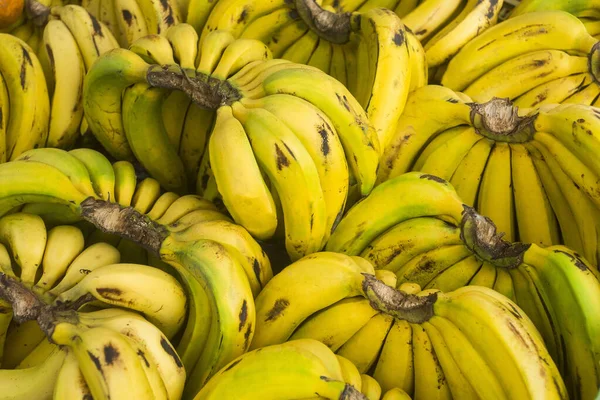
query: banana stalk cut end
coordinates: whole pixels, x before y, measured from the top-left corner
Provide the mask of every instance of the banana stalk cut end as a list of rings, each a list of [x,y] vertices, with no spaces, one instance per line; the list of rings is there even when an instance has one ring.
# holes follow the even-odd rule
[[[375,309],[382,312],[399,319],[418,324],[428,321],[434,314],[434,305],[437,299],[437,293],[433,293],[423,296],[419,296],[403,292],[387,285],[378,279],[373,275],[363,273],[364,279],[362,283],[362,288],[366,298],[370,301],[370,305]]]
[[[336,13],[324,9],[314,0],[296,0],[295,3],[296,8],[301,18],[309,27],[312,31],[325,40],[335,44],[343,44],[348,42],[350,38],[352,19],[352,13]]]
[[[481,135],[496,141],[515,143],[521,143],[531,140],[535,131],[533,126],[533,122],[537,114],[524,117],[518,115],[518,108],[507,98],[500,98],[494,97],[490,101],[483,103],[470,103],[468,104],[471,109],[470,116],[472,124],[476,131]]]
[[[524,254],[532,244],[513,243],[503,240],[504,232],[498,233],[495,225],[492,220],[477,213],[474,208],[463,205],[463,215],[461,223],[461,238],[467,247],[472,251],[481,259],[501,268],[515,268],[523,263]]]

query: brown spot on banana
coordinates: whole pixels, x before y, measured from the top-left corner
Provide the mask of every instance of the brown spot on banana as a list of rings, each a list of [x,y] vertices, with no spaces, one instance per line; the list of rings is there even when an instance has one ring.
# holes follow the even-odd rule
[[[282,315],[285,310],[290,304],[288,300],[283,298],[276,300],[271,310],[267,313],[267,318],[266,316],[265,322],[272,321],[276,320],[278,317]]]
[[[287,167],[291,164],[289,160],[278,145],[276,144],[275,143],[276,161],[277,169],[282,171],[283,167]]]
[[[104,346],[103,350],[104,354],[104,358],[107,365],[111,365],[119,359],[120,355],[120,354],[117,349],[110,344]]]
[[[165,337],[161,337],[161,338],[160,342],[161,346],[166,353],[173,358],[178,368],[183,368],[183,364],[179,356]]]
[[[130,11],[126,10],[122,10],[122,14],[123,18],[129,27],[130,25],[131,27],[133,16]]]
[[[27,67],[26,63],[32,66],[32,61],[29,53],[24,46],[23,48],[22,46],[23,60],[23,61],[21,65],[20,78],[20,83],[23,90],[25,90],[25,85],[27,77]]]
[[[241,331],[247,321],[248,315],[248,311],[247,302],[248,301],[244,300],[239,314],[239,324],[238,331],[242,332]]]

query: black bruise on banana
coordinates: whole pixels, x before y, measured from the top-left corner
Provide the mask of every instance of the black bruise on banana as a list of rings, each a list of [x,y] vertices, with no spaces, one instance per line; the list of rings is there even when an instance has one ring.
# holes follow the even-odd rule
[[[289,160],[278,145],[276,144],[275,143],[276,161],[277,169],[282,171],[283,167],[287,167],[291,164]]]
[[[582,260],[578,257],[568,253],[561,250],[553,250],[553,252],[562,254],[568,257],[575,266],[582,271],[588,271],[588,268]]]
[[[318,128],[318,132],[321,137],[321,151],[324,156],[328,155],[330,151],[328,133],[324,126],[319,126]]]
[[[254,258],[253,261],[252,265],[253,271],[257,279],[260,286],[262,287],[263,285],[261,278],[261,269],[260,264],[256,258]],[[0,122],[1,124],[1,120]]]
[[[241,24],[241,23],[245,22],[246,19],[249,13],[249,6],[245,6],[239,16],[236,22]]]
[[[130,25],[131,27],[133,16],[130,11],[126,10],[122,10],[122,14],[123,18],[129,27]]]
[[[244,299],[239,315],[239,324],[238,331],[241,332],[244,326],[247,321],[248,315],[247,301],[245,300]]]
[[[399,30],[394,34],[393,41],[396,46],[401,46],[403,45],[405,41],[405,37],[404,32],[403,30]]]
[[[147,368],[151,367],[150,366],[150,364],[144,352],[140,349],[138,349],[137,354],[144,362]]]
[[[175,21],[174,22],[173,12],[172,8],[168,1],[169,0],[160,0],[161,6],[162,6],[164,11],[168,13],[166,17],[164,18],[164,22],[169,26],[173,25]],[[158,32],[160,35],[160,26],[159,24],[158,28]]]
[[[92,15],[88,12],[88,16],[89,15],[91,20],[94,33],[93,34],[94,36],[97,35],[101,37],[104,37],[104,35],[102,31],[102,28],[99,23],[97,19]]]
[[[345,95],[340,96],[337,92],[336,95],[336,96],[340,104],[344,106],[347,110],[351,112],[351,109],[347,99]]]
[[[244,350],[246,350],[249,348],[250,344],[250,340],[252,332],[252,324],[250,323],[247,328],[245,333],[244,334]]]
[[[29,53],[25,47],[22,47],[23,59],[24,59],[22,65],[21,63],[20,79],[20,83],[23,90],[25,90],[25,86],[27,78],[26,72],[27,68],[26,63],[33,67],[32,61]]]
[[[489,6],[488,7],[488,11],[486,15],[487,20],[488,19],[492,19],[493,18],[495,14],[495,10],[498,3],[498,0],[490,0]],[[478,3],[480,3],[484,0],[479,0]]]
[[[232,362],[223,372],[224,372],[228,371],[234,367],[242,361],[242,359],[238,359],[238,360]]]
[[[103,350],[104,354],[104,358],[107,365],[111,365],[115,363],[115,362],[119,360],[120,354],[116,348],[112,346],[113,345],[109,343],[108,345],[104,346]]]
[[[97,288],[96,290],[99,295],[106,299],[112,300],[116,300],[116,301],[120,300],[120,296],[122,293],[122,291],[118,289],[114,288]]]
[[[161,337],[161,338],[160,342],[161,346],[165,352],[166,353],[173,358],[178,368],[183,368],[183,364],[180,358],[169,342],[167,341],[165,337]]]
[[[91,352],[89,351],[87,351],[88,355],[94,364],[97,370],[100,371],[103,376],[104,376],[104,372],[102,366],[100,362],[100,359]]]
[[[447,186],[448,184],[448,182],[442,178],[439,177],[434,175],[428,174],[424,174],[420,176],[420,179],[426,179],[430,180],[443,184]]]
[[[275,303],[271,310],[268,312],[266,317],[265,322],[272,321],[276,320],[278,317],[282,315],[285,310],[290,304],[288,300],[283,298],[275,301]]]

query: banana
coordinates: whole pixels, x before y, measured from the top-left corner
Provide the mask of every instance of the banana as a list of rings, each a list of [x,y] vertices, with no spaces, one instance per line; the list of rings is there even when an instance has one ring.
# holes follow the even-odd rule
[[[469,132],[467,132],[470,127],[461,125],[448,129],[440,133],[434,137],[418,156],[412,167],[413,170],[421,171],[425,163],[435,151],[446,146],[446,142],[450,141],[454,139],[458,136]]]
[[[71,153],[64,150],[51,148],[42,148],[29,150],[21,154],[16,160],[30,161],[44,163],[57,169],[67,176],[74,186],[82,193],[88,196],[96,197],[96,193],[92,185],[92,181],[89,173],[85,165]]]
[[[199,209],[187,214],[168,226],[168,230],[172,233],[177,235],[177,236],[182,238],[195,237],[197,231],[203,231],[203,227],[199,225],[207,222],[218,221],[225,221],[232,224],[235,222],[220,211]],[[182,236],[179,236],[180,232]],[[240,225],[234,224],[238,226]]]
[[[170,27],[167,31],[165,35],[171,44],[176,61],[183,69],[196,69],[196,60],[198,52],[198,40],[199,38],[196,30],[189,23],[180,23]]]
[[[476,260],[471,259],[472,253],[463,244],[459,245],[440,247],[420,255],[412,259],[395,272],[400,283],[413,282],[423,286],[427,285],[433,281],[446,271],[458,264],[457,270],[447,276],[441,280],[440,285],[453,285],[457,281],[469,280],[461,275],[465,272],[460,270],[465,269],[467,275],[474,275],[478,266]],[[435,287],[435,282],[431,284]]]
[[[165,192],[155,201],[150,210],[146,213],[147,217],[153,220],[157,220],[163,216],[167,210],[176,200],[181,197],[177,194],[172,192]]]
[[[261,291],[256,299],[256,329],[252,342],[251,349],[256,349],[269,344],[285,342],[292,334],[295,328],[311,314],[343,299],[359,295],[361,290],[362,272],[358,266],[350,257],[340,254],[328,252],[322,252],[309,255],[287,267],[273,278],[267,286]],[[316,281],[312,278],[318,270],[322,279]],[[287,294],[285,298],[280,297],[284,287]],[[311,298],[315,301],[307,302],[300,299]],[[313,283],[307,285],[308,280]],[[339,282],[346,282],[343,286]]]
[[[468,124],[470,120],[470,109],[455,92],[443,87],[435,85],[429,85],[418,89],[411,93],[407,101],[403,114],[400,118],[394,135],[385,149],[381,158],[381,165],[378,172],[377,184],[404,173],[410,170],[422,148],[438,133],[460,125]],[[435,109],[437,113],[422,116],[425,109]]]
[[[445,26],[430,39],[426,43],[425,48],[428,64],[432,68],[442,65],[461,49],[466,43],[491,26],[496,24],[500,10],[502,6],[499,2],[491,0],[481,1],[469,0],[458,16]]]
[[[316,68],[328,74],[329,74],[330,67],[332,55],[332,43],[322,38],[320,38],[317,45],[306,64]]]
[[[326,231],[323,244],[326,241],[339,220],[345,205],[348,188],[348,167],[341,142],[328,117],[320,110],[311,104],[294,96],[282,94],[275,94],[256,100],[243,100],[242,103],[247,107],[253,107],[262,108],[270,112],[286,124],[300,140],[312,158],[318,171],[326,207],[327,217]]]
[[[423,86],[427,85],[429,72],[428,71],[428,64],[425,51],[422,45],[414,33],[409,29],[405,29],[405,39],[408,45],[410,68],[411,69],[410,76],[411,76],[410,80],[409,93]],[[397,11],[396,12],[397,15],[401,16]]]
[[[412,332],[412,340],[414,367],[416,372],[414,379],[414,398],[441,399],[448,399],[452,398],[449,385],[438,359],[436,351],[433,346],[432,342],[423,326],[415,324],[411,324]]]
[[[474,206],[475,202],[485,167],[491,151],[494,145],[494,141],[484,138],[475,144],[463,158],[451,177],[450,182],[463,202],[470,206]]]
[[[167,136],[176,152],[181,146],[181,140],[187,112],[192,102],[190,98],[183,91],[174,90],[169,93],[164,100],[162,108],[162,120]]]
[[[202,30],[200,41],[202,44],[206,37],[211,31],[220,30],[229,31],[236,38],[240,36],[246,26],[260,16],[265,15],[285,5],[284,0],[266,0],[259,2],[255,2],[251,0],[227,0],[218,2],[214,6]]]
[[[282,58],[298,64],[308,64],[311,56],[317,49],[319,41],[319,36],[315,32],[308,30],[301,38],[289,45],[289,46],[281,55]]]
[[[571,14],[561,11],[544,11],[516,16],[488,29],[467,43],[450,61],[441,81],[442,85],[457,91],[463,91],[473,82],[499,65],[518,56],[524,56],[528,53],[550,49],[568,51],[577,51],[585,54],[589,53],[596,41],[593,37],[588,34],[582,22]],[[521,85],[515,85],[516,89]]]
[[[269,13],[259,17],[247,25],[241,34],[240,38],[256,39],[268,44],[270,38],[274,35],[281,29],[292,22],[300,19],[298,12],[295,8],[282,7]]]
[[[94,135],[106,150],[114,157],[120,160],[133,160],[134,156],[128,144],[122,120],[122,94],[124,89],[138,82],[143,82],[149,65],[140,57],[134,53],[123,49],[115,49],[100,58],[93,68],[89,69],[84,82],[84,92],[83,97],[85,117]]]
[[[137,179],[135,170],[133,165],[126,161],[118,161],[112,164],[115,175],[115,199],[122,207],[129,207],[130,205],[136,190]]]
[[[535,243],[542,246],[547,246],[559,242],[559,233],[553,210],[537,173],[533,162],[527,151],[523,146],[516,144],[510,144],[511,156],[512,190],[513,190],[519,241],[527,243]]]
[[[185,193],[187,184],[184,168],[175,146],[170,141],[162,117],[162,107],[169,90],[154,88],[145,83],[138,83],[125,90],[123,98],[123,125],[127,140],[134,154],[144,167],[165,189],[179,193]]]
[[[449,183],[433,176],[416,172],[411,172],[387,181],[377,186],[371,194],[346,213],[331,236],[325,249],[352,255],[358,255],[378,236],[395,225],[410,218],[415,218],[421,216],[442,216],[450,221],[461,221],[462,203]],[[411,196],[398,197],[397,193],[407,193]],[[376,212],[378,216],[370,216],[371,212]],[[361,234],[356,235],[359,229]]]
[[[336,353],[336,358],[337,358],[341,368],[343,377],[343,381],[353,386],[358,390],[361,390],[362,382],[361,375],[357,368],[351,361],[344,357]]]
[[[84,377],[81,372],[78,361],[73,352],[69,351],[66,356],[64,362],[56,379],[56,383],[53,394],[53,398],[60,399],[91,398],[92,396]]]
[[[47,240],[42,261],[43,272],[36,285],[44,290],[52,288],[64,275],[68,268],[77,257],[81,254],[84,249],[84,238],[82,232],[78,228],[67,225],[55,227],[49,230],[47,236]]]
[[[516,236],[514,221],[514,202],[512,190],[511,169],[511,150],[509,144],[504,142],[496,142],[494,147],[491,152],[482,177],[477,203],[477,208],[481,214],[490,218],[494,221],[500,232],[504,232],[506,240],[513,241]]]
[[[104,155],[96,150],[84,148],[69,150],[69,154],[73,156],[83,163],[88,170],[92,185],[97,195],[104,200],[109,201],[115,201],[115,183],[116,181],[115,172],[112,165]]]
[[[397,388],[393,388],[384,393],[382,397],[381,396],[381,400],[409,400],[411,399],[409,395],[404,391],[401,389]]]
[[[42,67],[32,48],[21,40],[9,34],[0,34],[0,73],[2,74],[10,104],[10,114],[3,115],[3,119],[6,117],[4,143],[0,152],[6,154],[0,158],[11,160],[17,157],[25,151],[33,148],[37,145],[45,146],[48,135],[48,130],[50,107],[47,87]]]
[[[0,365],[2,364],[4,353],[4,347],[6,343],[7,336],[9,327],[11,322],[13,318],[13,314],[11,304],[4,300],[1,300],[0,303]]]
[[[385,148],[394,132],[397,121],[403,111],[410,88],[410,83],[412,79],[412,67],[410,59],[410,44],[406,37],[406,30],[401,20],[391,11],[380,8],[374,8],[361,15],[360,22],[360,34],[363,38],[360,43],[358,57],[367,52],[370,65],[369,71],[373,71],[372,79],[366,79],[361,72],[361,67],[365,64],[359,62],[358,74],[359,80],[358,88],[367,87],[360,96],[356,91],[356,97],[366,111],[369,119],[377,132],[381,149]],[[363,43],[366,48],[362,48]],[[390,102],[393,97],[394,101]]]
[[[428,0],[422,2],[413,10],[401,18],[403,23],[413,31],[417,37],[422,42],[431,37],[439,27],[445,24],[460,8],[462,2],[455,0],[446,1],[438,0]]]
[[[147,178],[137,184],[135,192],[132,199],[131,206],[135,208],[139,212],[143,214],[147,213],[159,198],[161,190],[160,185],[155,179],[151,178]]]
[[[154,398],[153,392],[142,365],[143,359],[136,352],[130,341],[122,334],[107,328],[99,327],[84,329],[63,321],[55,326],[52,335],[52,340],[59,344],[68,346],[78,361],[79,367],[93,397],[99,399],[123,399],[133,396],[137,398]]]
[[[35,398],[42,400],[49,400],[53,398],[53,392],[56,381],[66,356],[66,352],[55,346],[54,352],[46,359],[44,363],[25,369],[4,369],[0,370],[0,389],[7,398],[18,400],[23,400]]]
[[[428,217],[415,217],[399,223],[386,231],[375,239],[361,252],[360,256],[371,262],[375,268],[396,272],[411,259],[436,248],[441,247],[461,244],[460,231],[458,227],[440,219]]]
[[[302,143],[286,125],[275,116],[266,110],[258,108],[245,108],[241,103],[234,103],[232,108],[234,117],[238,118],[246,131],[253,150],[258,161],[275,187],[282,201],[286,234],[286,249],[292,259],[299,259],[305,255],[320,250],[325,233],[326,225],[326,214],[324,197],[316,167],[307,150],[303,147]]]
[[[389,332],[394,322],[394,318],[383,313],[379,313],[372,318],[337,350],[337,354],[350,360],[356,367],[360,373],[366,373],[371,370],[371,367],[376,364],[382,348],[385,342]]]
[[[192,212],[198,210],[208,210],[217,211],[217,208],[210,202],[196,195],[186,195],[176,199],[167,209],[163,215],[155,221],[159,223],[159,224],[166,225],[172,224]]]
[[[34,285],[36,279],[38,270],[42,262],[47,240],[47,234],[45,225],[42,219],[38,216],[20,213],[16,213],[4,217],[0,219],[0,241],[9,248],[17,265],[20,267],[20,280],[28,284]]]
[[[85,65],[85,69],[89,71],[93,63],[103,54],[119,46],[117,41],[106,25],[99,21],[82,7],[75,5],[63,5],[65,6],[51,8],[51,14],[61,20],[71,32],[76,41]]]
[[[346,65],[344,53],[342,45],[334,44],[333,43],[332,48],[331,64],[330,67],[329,74],[345,86],[348,87],[347,80]]]
[[[308,29],[307,25],[302,20],[295,20],[276,30],[272,31],[271,35],[262,41],[270,48],[275,59],[283,58],[283,56],[289,47],[305,36]]]
[[[184,166],[188,180],[188,187],[195,188],[201,159],[206,147],[210,133],[214,127],[213,125],[216,113],[211,110],[206,110],[201,108],[194,103],[191,103],[188,109],[184,123],[179,150],[179,154]]]
[[[583,104],[597,106],[598,96],[600,93],[600,88],[596,83],[591,83],[586,87],[581,89],[575,93],[563,100],[561,103],[566,104]]]
[[[561,10],[566,11],[579,17],[580,13],[599,7],[596,0],[577,2],[564,2],[548,3],[544,1],[536,0],[528,0],[518,3],[511,11],[511,17],[515,17],[527,13],[535,11],[550,10]]]
[[[362,373],[361,378],[361,382],[362,384],[360,389],[367,399],[372,400],[379,400],[381,396],[382,390],[378,382],[374,379],[368,375]]]
[[[119,309],[108,309],[87,313],[79,313],[79,324],[89,328],[102,327],[108,328],[127,336],[139,345],[144,352],[147,359],[152,359],[164,385],[169,399],[177,399],[181,397],[186,375],[181,361],[175,350],[161,331],[142,317],[135,313]]]
[[[54,303],[58,305],[69,304],[77,301],[82,297],[88,295],[104,303],[128,308],[139,311],[164,332],[167,337],[172,338],[184,321],[186,313],[186,296],[180,285],[173,277],[162,271],[142,265],[122,263],[102,266],[93,270],[74,286],[58,295]]]
[[[505,62],[486,73],[473,82],[463,92],[477,102],[485,102],[490,100],[494,97],[507,98],[513,99],[542,84],[574,74],[586,73],[588,69],[588,57],[572,56],[563,51],[555,50],[542,50],[537,52],[527,53]]]
[[[207,35],[205,40],[201,41],[198,41],[198,49],[196,61],[197,71],[209,75],[213,72],[223,53],[228,46],[235,41],[235,38],[230,31],[218,30],[212,32]]]
[[[588,73],[581,73],[572,75],[554,80],[538,86],[523,94],[514,100],[514,106],[522,108],[532,108],[546,104],[556,104],[563,103],[568,98],[578,92],[592,83],[594,78]]]
[[[582,253],[587,254],[583,245],[582,238],[578,225],[578,221],[572,208],[571,204],[567,199],[558,183],[558,179],[555,178],[544,158],[537,148],[531,145],[525,144],[529,154],[530,155],[547,196],[550,202],[559,225],[562,239],[566,245],[573,249]],[[573,192],[568,196],[572,198]]]
[[[340,138],[353,173],[360,186],[361,192],[364,196],[369,193],[374,185],[379,157],[379,145],[377,135],[362,109],[350,93],[339,82],[317,70],[310,70],[305,68],[283,70],[272,74],[261,84],[266,95],[278,93],[292,94],[308,101],[322,110],[332,122]]]
[[[321,358],[305,348],[299,346],[299,342],[310,342],[311,346],[318,347],[323,353],[327,352],[335,359],[334,355],[323,345],[316,341],[310,340],[299,340],[266,347],[249,352],[234,360],[222,369],[202,389],[194,398],[198,400],[224,398],[232,398],[248,400],[254,398],[311,398],[317,394],[321,397],[332,399],[345,398],[367,399],[356,389],[347,383],[333,378]],[[261,379],[255,379],[264,375],[273,384],[264,384]]]
[[[114,0],[115,14],[117,22],[117,29],[119,33],[118,39],[121,48],[126,48],[131,44],[140,38],[148,35],[149,31],[142,11],[136,0]]]
[[[224,51],[211,76],[218,79],[225,79],[233,75],[250,62],[269,60],[272,56],[268,47],[260,41],[253,39],[237,39],[228,46]]]
[[[184,21],[189,24],[193,27],[196,32],[201,32],[212,10],[217,3],[212,1],[202,0],[190,0],[187,9],[187,15]]]
[[[444,291],[451,291],[467,285],[478,272],[482,265],[482,261],[478,259],[475,255],[471,255],[455,263],[442,271],[438,270],[438,275],[429,282],[423,284],[423,289],[438,289]],[[413,280],[415,282],[420,284],[419,280]],[[496,279],[496,283],[498,283],[500,279]],[[497,274],[500,275],[500,269]],[[497,290],[495,285],[494,289]]]
[[[327,345],[332,351],[337,352],[342,345],[363,327],[367,324],[370,319],[375,316],[378,312],[370,306],[369,301],[361,296],[343,299],[316,313],[303,322],[294,332],[290,337],[290,340],[301,339],[315,339]],[[336,331],[332,333],[330,328],[336,326]]]
[[[46,335],[40,328],[36,320],[24,322],[18,326],[13,318],[6,333],[6,337],[2,365],[3,368],[12,369],[17,368],[42,342],[46,340]]]
[[[259,154],[254,154],[252,135],[247,136],[243,123],[236,118],[231,107],[224,106],[218,109],[215,125],[208,144],[208,154],[210,158],[210,165],[225,205],[235,221],[247,229],[255,238],[266,239],[272,236],[278,223],[275,207],[272,196],[264,182],[258,162],[265,162]]]
[[[173,49],[168,39],[164,36],[156,34],[150,34],[140,38],[135,41],[129,46],[129,50],[140,56],[144,61],[150,64],[171,65],[175,64]]]
[[[222,245],[212,241],[200,240],[193,242],[178,242],[167,238],[163,243],[161,249],[161,259],[180,271],[184,268],[202,284],[209,298],[211,311],[210,331],[201,356],[193,370],[187,372],[189,379],[183,396],[195,395],[211,376],[229,362],[247,351],[256,325],[254,303],[251,290],[245,273],[236,258],[231,256]]]
[[[174,239],[181,241],[212,240],[222,245],[232,254],[239,254],[239,261],[246,274],[254,296],[256,296],[272,277],[273,275],[270,262],[260,246],[245,229],[224,219],[216,220],[199,222],[186,229],[173,234]]]
[[[174,6],[172,1],[158,0],[136,0],[140,8],[145,19],[149,34],[155,34],[164,35],[171,26],[176,25],[180,22],[180,18],[178,8]]]
[[[82,103],[83,83],[85,72],[84,62],[76,41],[66,24],[60,20],[50,20],[44,29],[43,43],[39,51],[47,53],[43,57],[48,57],[50,70],[45,72],[47,76],[52,76],[52,80],[47,80],[50,98],[52,98],[48,132],[47,146],[69,149],[74,145],[83,116],[83,107]]]

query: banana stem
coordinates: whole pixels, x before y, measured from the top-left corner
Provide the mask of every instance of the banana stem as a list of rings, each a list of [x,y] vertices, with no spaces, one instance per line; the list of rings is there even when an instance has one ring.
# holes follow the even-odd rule
[[[483,136],[496,141],[516,143],[526,142],[531,140],[535,131],[533,126],[533,122],[538,114],[525,117],[518,116],[518,107],[514,106],[508,98],[494,98],[486,103],[470,103],[468,104],[471,109],[470,116],[472,125],[477,132]]]
[[[420,323],[428,321],[433,315],[433,307],[437,299],[437,293],[433,293],[425,296],[420,296],[409,294],[389,286],[372,275],[363,273],[364,279],[362,283],[363,292],[370,302],[371,307],[399,319],[407,321],[411,323]]]
[[[168,237],[168,231],[164,226],[152,220],[146,216],[140,213],[132,207],[124,207],[118,204],[90,197],[81,203],[81,214],[83,218],[104,232],[118,235],[136,243],[158,256],[162,243]]]
[[[337,13],[325,10],[319,6],[315,0],[295,0],[295,5],[299,15],[303,21],[307,24],[312,31],[318,34],[318,36],[330,42],[337,44],[343,44],[348,42],[350,37],[352,14],[348,12],[344,13]]]
[[[344,390],[341,394],[339,400],[368,400],[367,396],[362,393],[352,385],[347,383]]]
[[[195,104],[204,109],[215,110],[224,105],[230,105],[242,98],[241,93],[227,81],[214,78],[205,74],[199,73],[193,70],[185,70],[177,65],[152,65],[147,72],[146,79],[149,84],[154,87],[183,91]]]
[[[35,0],[26,0],[25,8],[28,18],[32,20],[34,24],[38,26],[42,26],[46,24],[51,11],[50,7],[48,7]]]
[[[0,297],[10,303],[12,309],[13,319],[20,324],[27,321],[36,320],[42,331],[50,338],[56,323],[60,321],[76,321],[77,317],[75,309],[73,308],[66,309],[54,307],[46,303],[36,295],[36,293],[19,281],[3,273],[0,273]],[[81,305],[77,302],[77,308]]]
[[[463,209],[461,225],[461,237],[466,247],[475,253],[479,258],[492,264],[497,267],[506,268],[515,268],[523,263],[524,254],[531,245],[517,242],[513,243],[503,240],[504,233],[497,233],[495,224],[490,219],[479,214],[471,207],[463,204]]]

